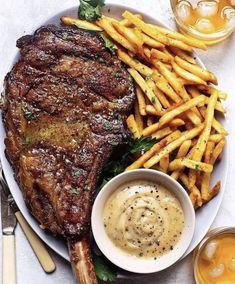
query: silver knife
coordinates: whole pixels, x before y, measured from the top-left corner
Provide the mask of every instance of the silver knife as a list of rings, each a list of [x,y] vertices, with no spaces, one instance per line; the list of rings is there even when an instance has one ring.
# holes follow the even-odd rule
[[[45,272],[49,273],[53,272],[56,268],[55,264],[44,244],[29,225],[23,216],[15,202],[10,192],[10,190],[6,182],[3,171],[0,167],[0,183],[2,186],[5,196],[9,196],[11,201],[10,204],[13,211],[24,233],[40,263]]]
[[[1,206],[2,228],[2,269],[3,267],[2,274],[2,283],[5,284],[16,284],[16,265],[15,244],[15,234],[14,234],[16,223],[16,218],[14,214],[11,209],[10,204],[12,200],[12,199],[11,195],[5,195],[3,191],[3,185],[1,182],[1,188],[0,192],[1,196]]]

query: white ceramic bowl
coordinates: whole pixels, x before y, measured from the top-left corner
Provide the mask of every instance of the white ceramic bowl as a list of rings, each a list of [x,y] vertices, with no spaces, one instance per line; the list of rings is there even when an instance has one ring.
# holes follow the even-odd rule
[[[93,206],[91,219],[93,235],[99,248],[110,261],[119,267],[128,271],[138,273],[152,273],[160,271],[170,266],[179,260],[183,255],[187,249],[193,237],[195,225],[195,212],[191,202],[184,188],[177,182],[169,176],[161,172],[155,170],[145,169],[140,169],[123,173],[115,177],[106,184],[98,194]],[[162,256],[156,260],[152,259],[139,258],[127,254],[115,246],[106,233],[104,228],[103,219],[103,210],[106,202],[110,195],[121,186],[121,185],[139,179],[141,179],[150,181],[164,185],[169,190],[174,194],[181,204],[184,213],[185,225],[180,240],[175,246],[173,250]]]

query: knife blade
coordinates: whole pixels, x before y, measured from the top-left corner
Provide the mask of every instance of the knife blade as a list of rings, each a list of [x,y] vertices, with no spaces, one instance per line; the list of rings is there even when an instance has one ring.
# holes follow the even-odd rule
[[[11,209],[10,204],[12,200],[11,195],[5,195],[3,191],[3,185],[1,181],[1,188],[0,192],[1,198],[1,209],[2,231],[2,283],[5,284],[16,284],[16,267],[15,244],[15,237],[14,233],[16,225],[16,218],[14,214]]]
[[[5,178],[3,170],[0,167],[0,182],[2,186],[5,196],[9,196],[10,202],[11,207],[23,231],[33,250],[38,260],[45,272],[49,273],[53,272],[56,268],[55,264],[49,253],[47,249],[43,243],[37,235],[29,225],[20,211],[11,193]]]

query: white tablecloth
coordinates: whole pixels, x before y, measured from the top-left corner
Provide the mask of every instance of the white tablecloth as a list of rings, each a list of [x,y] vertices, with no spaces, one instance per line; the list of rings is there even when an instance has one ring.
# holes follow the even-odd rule
[[[9,70],[11,63],[16,51],[15,42],[21,36],[30,32],[38,27],[41,23],[59,12],[74,6],[78,5],[78,1],[72,0],[63,1],[53,0],[0,0],[0,82],[2,82],[4,76]],[[230,138],[230,164],[225,196],[218,214],[213,224],[213,227],[235,224],[235,197],[234,193],[235,173],[235,165],[234,161],[235,153],[235,128],[233,123],[235,120],[235,33],[226,41],[210,48],[207,52],[199,52],[199,55],[207,67],[214,72],[218,76],[221,88],[229,93],[229,98],[227,104]],[[53,252],[51,252],[56,263],[57,269],[53,274],[48,275],[43,272],[21,229],[18,224],[16,231],[17,271],[18,284],[43,284],[62,283],[75,284],[69,263],[68,263]],[[154,277],[149,277],[132,280],[119,281],[119,283],[152,284],[171,284],[175,283],[184,284],[193,284],[192,255],[189,255],[187,258],[165,271],[158,274]],[[129,5],[139,9],[157,18],[164,23],[170,26],[174,27],[174,21],[170,6],[170,1],[166,0],[114,0],[111,2]]]

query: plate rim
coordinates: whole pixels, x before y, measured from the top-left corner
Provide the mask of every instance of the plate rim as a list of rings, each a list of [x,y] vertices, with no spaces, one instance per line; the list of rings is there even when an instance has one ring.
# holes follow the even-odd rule
[[[224,174],[223,181],[219,195],[220,197],[215,206],[213,216],[208,223],[207,229],[206,229],[200,234],[201,236],[191,247],[191,243],[189,248],[179,261],[181,260],[194,250],[195,248],[201,241],[205,236],[215,219],[220,207],[223,200],[224,195],[226,187],[228,172],[229,162],[229,158],[230,138],[225,141],[227,142],[223,154],[223,159],[226,160],[225,167],[223,171]],[[26,207],[25,204],[19,204],[18,200],[16,200],[17,204],[30,226],[43,241],[55,252],[63,258],[70,262],[68,253],[59,250],[55,242],[48,242],[48,236],[54,240],[57,239],[58,241],[58,236],[55,238],[52,234],[48,234],[44,235],[43,230],[39,226],[39,224],[31,214]],[[171,30],[176,31],[171,28],[147,12],[143,12],[136,8],[129,5],[118,4],[110,2],[106,4],[103,10],[114,9],[122,9],[123,11],[127,9],[135,13],[141,13],[144,17],[148,17],[152,21],[158,24]],[[38,26],[46,25],[50,21],[56,17],[60,18],[59,17],[62,13],[66,14],[78,9],[78,6],[74,6],[64,10],[62,10],[57,13],[53,15],[48,19],[41,22]],[[0,152],[0,157],[2,164],[3,171],[6,166],[6,163],[11,167],[5,155],[5,146],[4,140],[1,136],[0,141],[1,149],[3,145],[3,149]],[[12,176],[6,175],[6,179],[9,185],[12,183],[13,178],[15,182],[14,176],[14,172],[12,168]],[[200,65],[205,66],[195,51],[193,51]],[[19,54],[18,49],[12,61],[12,66],[15,62],[15,61]],[[222,125],[227,126],[228,122],[227,120],[224,120]],[[15,200],[15,192],[12,189],[12,194]],[[5,133],[5,129],[1,118],[1,123],[3,126],[3,130]],[[18,183],[17,185],[19,192],[20,190]]]

